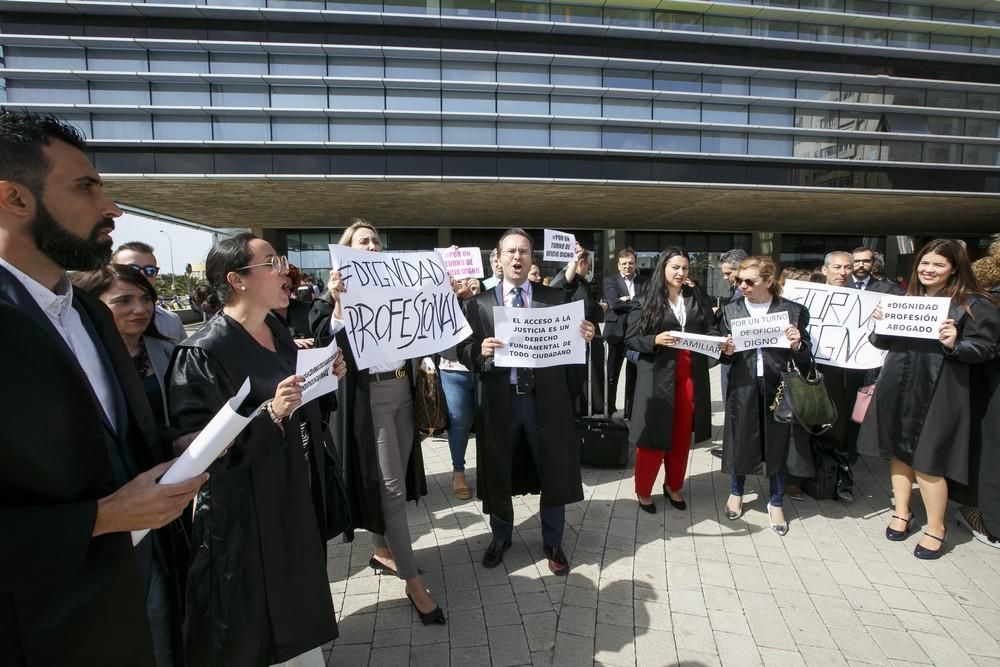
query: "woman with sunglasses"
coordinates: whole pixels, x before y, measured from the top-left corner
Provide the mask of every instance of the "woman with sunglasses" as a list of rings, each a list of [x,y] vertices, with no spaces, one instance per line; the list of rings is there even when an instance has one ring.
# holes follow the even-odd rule
[[[921,297],[944,297],[950,300],[948,319],[939,325],[936,340],[872,334],[868,338],[874,346],[888,351],[859,435],[859,452],[888,459],[893,493],[894,512],[884,534],[889,541],[905,541],[915,518],[910,507],[913,482],[917,483],[926,513],[926,530],[914,549],[914,556],[925,561],[941,557],[946,537],[945,518],[948,499],[948,479],[963,485],[969,483],[972,400],[970,393],[970,366],[992,359],[1000,333],[1000,315],[991,300],[979,287],[964,247],[952,239],[938,239],[924,246],[915,257],[907,295]],[[872,316],[877,320],[883,318],[880,305]]]
[[[111,263],[127,266],[145,278],[149,284],[155,288],[155,280],[160,271],[152,246],[138,241],[125,243],[118,247],[112,257]],[[167,338],[176,343],[184,339],[187,335],[183,324],[177,314],[165,309],[157,304],[154,309],[154,321],[158,331]]]
[[[683,332],[705,335],[718,335],[714,312],[699,290],[687,284],[690,264],[689,254],[679,248],[669,248],[661,254],[641,308],[641,315],[630,320],[624,343],[627,349],[638,353],[637,375],[629,439],[636,444],[635,487],[640,509],[648,513],[656,513],[656,508],[651,496],[653,485],[661,467],[665,468],[663,491],[666,499],[676,510],[686,510],[687,506],[681,492],[684,482],[693,433],[697,442],[711,437],[711,404],[708,356],[674,348],[678,340],[670,332]]]
[[[169,403],[172,423],[184,433],[199,432],[248,377],[252,388],[242,411],[265,406],[209,470],[211,476],[197,496],[193,524],[193,553],[188,576],[184,638],[186,664],[190,667],[217,665],[267,666],[286,661],[297,666],[324,665],[320,646],[338,636],[326,572],[325,465],[320,408],[315,401],[302,405],[302,377],[295,375],[297,350],[290,335],[270,311],[287,306],[290,295],[287,258],[278,256],[268,242],[247,233],[219,242],[208,254],[205,271],[213,290],[209,300],[222,308],[219,314],[177,348],[169,376]],[[334,361],[334,372],[342,378],[346,370],[341,356]]]
[[[809,312],[799,304],[781,297],[781,287],[776,280],[774,263],[767,255],[745,259],[738,267],[735,284],[742,297],[734,299],[719,311],[719,329],[722,336],[730,336],[721,358],[722,362],[730,365],[725,406],[723,471],[731,475],[731,492],[725,508],[726,517],[733,522],[742,516],[745,479],[763,463],[769,486],[767,509],[772,530],[783,537],[787,532],[787,523],[783,514],[784,478],[790,445],[800,452],[808,452],[808,435],[801,428],[775,421],[771,410],[780,382],[780,373],[785,370],[791,358],[804,371],[811,366],[811,342],[808,332]],[[786,311],[790,323],[784,333],[790,348],[761,348],[736,351],[731,336],[733,320]],[[792,470],[795,475],[805,476],[810,472],[806,470]]]
[[[446,623],[445,616],[425,586],[415,561],[405,507],[406,501],[417,500],[427,492],[419,434],[414,425],[414,360],[386,363],[363,370],[358,369],[343,326],[341,296],[346,290],[340,273],[335,270],[330,273],[327,292],[313,303],[313,330],[317,346],[335,336],[347,362],[347,378],[338,387],[339,409],[335,417],[334,438],[342,458],[353,529],[364,529],[373,533],[374,551],[368,564],[376,573],[397,576],[405,581],[406,594],[425,625]],[[340,245],[371,252],[380,252],[383,245],[376,229],[364,220],[356,219],[342,234]]]

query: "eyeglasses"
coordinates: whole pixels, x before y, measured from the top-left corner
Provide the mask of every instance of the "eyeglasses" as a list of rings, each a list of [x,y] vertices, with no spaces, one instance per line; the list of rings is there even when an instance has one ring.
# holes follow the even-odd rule
[[[529,256],[533,253],[529,248],[512,248],[510,249],[505,249],[501,251],[501,255],[502,254],[509,257],[513,257],[518,255]]]
[[[752,279],[736,279],[736,285],[746,285],[752,287],[756,285],[761,282],[761,279],[754,280]]]
[[[265,266],[270,267],[273,272],[283,276],[289,274],[289,259],[285,256],[273,256],[268,262],[255,264],[242,267],[235,269],[235,271],[240,271]]]
[[[147,265],[143,266],[135,264],[128,264],[129,268],[150,278],[156,277],[160,271],[160,267],[153,265]]]

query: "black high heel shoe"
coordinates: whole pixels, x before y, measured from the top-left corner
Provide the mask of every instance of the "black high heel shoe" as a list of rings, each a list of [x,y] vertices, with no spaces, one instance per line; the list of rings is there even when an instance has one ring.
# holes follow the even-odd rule
[[[665,497],[671,506],[678,510],[684,511],[687,507],[685,500],[674,500],[669,494],[667,485],[663,485],[663,492]]]
[[[904,541],[910,532],[914,516],[913,512],[911,511],[909,518],[905,519],[894,514],[892,515],[892,519],[900,520],[907,522],[904,530],[900,531],[894,530],[888,525],[885,530],[885,535],[888,540],[893,541]]]
[[[432,611],[425,613],[420,611],[411,595],[407,593],[407,597],[418,614],[423,625],[446,624],[446,618],[443,612],[439,606],[436,606]]]
[[[398,576],[397,571],[377,560],[374,555],[370,559],[369,566],[374,570],[375,574],[381,576],[385,575],[394,577]]]
[[[644,504],[636,498],[640,509],[644,512],[651,514],[656,514],[657,510],[655,504],[650,498],[650,504]]]
[[[922,546],[918,543],[914,550],[914,556],[919,559],[926,560],[934,560],[939,558],[943,553],[943,549],[947,535],[947,529],[945,529],[945,534],[941,538],[926,532],[923,534],[936,540],[940,543],[936,550],[932,550]]]

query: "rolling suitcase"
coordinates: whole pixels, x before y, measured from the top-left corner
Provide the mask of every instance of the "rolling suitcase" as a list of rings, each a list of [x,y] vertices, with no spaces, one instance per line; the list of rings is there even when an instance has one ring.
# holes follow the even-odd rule
[[[609,385],[606,368],[604,369],[605,401],[601,415],[593,415],[593,400],[591,388],[592,377],[591,356],[588,348],[587,373],[587,395],[588,415],[576,419],[576,432],[581,441],[581,464],[593,467],[624,467],[628,464],[629,445],[628,441],[629,429],[623,421],[612,418],[607,412],[607,394]],[[605,343],[605,359],[607,359],[607,343]]]

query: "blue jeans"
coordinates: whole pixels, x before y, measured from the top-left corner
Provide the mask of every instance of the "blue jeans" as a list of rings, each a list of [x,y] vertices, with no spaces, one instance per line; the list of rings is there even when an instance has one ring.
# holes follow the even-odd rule
[[[545,472],[540,465],[540,442],[534,393],[522,394],[515,394],[512,386],[511,399],[511,419],[510,430],[512,441],[512,454],[526,442],[530,449],[531,454],[540,478],[544,480]],[[565,505],[541,507],[539,513],[542,526],[543,547],[561,547],[565,522]],[[513,524],[501,519],[495,515],[491,515],[490,524],[494,538],[508,543],[512,539]]]
[[[442,386],[447,405],[449,419],[448,434],[449,447],[454,471],[461,472],[465,470],[465,458],[470,430],[474,420],[474,401],[472,373],[467,371],[456,371],[442,370],[440,373]]]
[[[780,471],[769,477],[769,486],[770,504],[774,507],[782,507],[784,494],[784,473]],[[731,494],[735,496],[743,496],[744,490],[746,475],[731,475]]]

